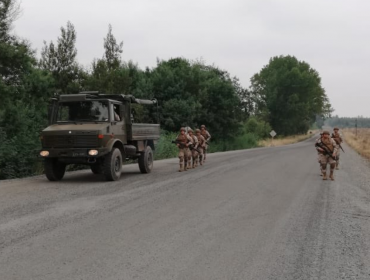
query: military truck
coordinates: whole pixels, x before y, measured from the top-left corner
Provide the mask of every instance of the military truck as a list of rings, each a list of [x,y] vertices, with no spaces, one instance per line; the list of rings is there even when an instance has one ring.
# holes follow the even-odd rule
[[[51,99],[49,106],[49,126],[42,131],[40,137],[43,149],[38,153],[44,160],[45,175],[51,181],[57,181],[63,179],[67,164],[84,164],[90,166],[92,173],[97,174],[104,174],[107,181],[115,181],[120,179],[123,164],[126,159],[138,159],[139,170],[143,173],[150,173],[153,167],[153,151],[160,136],[160,126],[156,123],[136,123],[133,106],[141,105],[157,105],[156,99],[148,100],[138,99],[131,95],[113,94],[100,94],[96,92],[82,92],[78,94],[59,95]]]

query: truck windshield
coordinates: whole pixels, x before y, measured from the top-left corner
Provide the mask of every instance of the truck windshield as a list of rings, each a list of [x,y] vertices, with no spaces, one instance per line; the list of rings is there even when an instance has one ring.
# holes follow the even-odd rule
[[[63,102],[59,103],[57,119],[58,122],[74,122],[78,121],[87,122],[104,122],[109,120],[108,101],[80,101],[78,102]]]

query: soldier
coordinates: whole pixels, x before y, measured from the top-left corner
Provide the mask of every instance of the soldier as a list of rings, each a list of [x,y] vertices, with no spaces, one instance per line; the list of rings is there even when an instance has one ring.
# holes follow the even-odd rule
[[[199,156],[197,151],[198,147],[198,141],[197,137],[193,134],[193,130],[191,129],[192,128],[188,129],[188,134],[189,136],[192,140],[193,145],[193,149],[189,151],[192,158],[192,165],[191,164],[191,158],[189,159],[188,160],[188,168],[192,168],[198,167],[197,166],[197,162],[198,156]],[[190,167],[189,167],[189,163],[190,163]]]
[[[178,153],[180,167],[179,170],[179,172],[186,171],[188,162],[189,148],[187,147],[192,144],[192,140],[189,136],[185,134],[185,128],[182,127],[180,130],[180,134],[177,136],[176,141],[179,142],[177,145],[179,149],[179,155]],[[184,161],[185,159],[185,163]]]
[[[320,171],[320,176],[324,176],[321,174],[323,173],[321,165],[320,157],[320,153],[318,150],[318,160]],[[315,144],[316,143],[322,138],[322,132],[320,132],[320,137],[316,140]]]
[[[207,144],[210,140],[211,139],[211,135],[209,133],[206,129],[205,125],[201,125],[201,134],[204,138],[206,142],[205,145],[204,152],[203,150],[204,154],[204,162],[206,159],[207,150],[208,148],[208,144]]]
[[[335,159],[337,151],[337,145],[335,141],[331,138],[330,137],[330,132],[328,131],[323,131],[322,133],[322,137],[317,140],[315,146],[320,155],[319,154],[321,166],[323,178],[323,180],[327,180],[327,171],[326,171],[328,162],[330,165],[330,174],[329,178],[334,181],[334,179],[333,175],[336,163]]]
[[[196,137],[198,141],[198,150],[200,151],[198,160],[197,158],[197,163],[199,159],[199,161],[199,164],[202,165],[203,165],[203,156],[206,143],[205,139],[201,134],[201,133],[200,129],[196,129]]]
[[[335,127],[334,130],[334,131],[331,136],[334,140],[338,146],[338,150],[336,156],[336,170],[340,169],[339,168],[339,161],[340,151],[339,147],[343,141],[339,133],[339,128]]]

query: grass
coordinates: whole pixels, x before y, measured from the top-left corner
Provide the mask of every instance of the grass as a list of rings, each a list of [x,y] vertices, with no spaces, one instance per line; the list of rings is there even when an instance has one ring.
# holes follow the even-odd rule
[[[349,128],[345,129],[341,129],[346,143],[361,155],[369,159],[370,159],[370,129],[368,128],[357,128],[357,136],[356,133],[356,129],[354,128]]]
[[[278,137],[273,140],[273,142],[269,139],[260,140],[257,144],[261,147],[276,146],[281,146],[289,144],[297,143],[305,140],[314,136],[318,131],[319,130],[311,130],[312,133],[309,133],[300,135],[296,135],[284,137]]]

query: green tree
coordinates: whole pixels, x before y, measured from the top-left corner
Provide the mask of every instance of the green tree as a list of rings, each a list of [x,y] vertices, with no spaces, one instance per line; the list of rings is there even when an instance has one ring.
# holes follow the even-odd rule
[[[18,17],[20,13],[20,6],[17,0],[2,0],[0,3],[0,42],[6,42],[12,38],[14,38],[15,37],[10,34],[10,30],[12,26],[13,21],[15,21]]]
[[[88,90],[96,90],[104,93],[117,94],[131,94],[134,89],[134,80],[140,71],[137,65],[130,61],[127,63],[122,62],[121,55],[123,51],[123,42],[118,43],[112,32],[112,26],[109,25],[107,36],[104,39],[104,54],[102,59],[95,59],[92,64],[92,71],[87,83]]]
[[[41,69],[49,71],[52,73],[56,83],[56,90],[62,93],[76,93],[80,91],[85,75],[84,71],[78,64],[76,60],[77,50],[75,46],[76,42],[76,32],[72,22],[67,22],[67,28],[61,27],[61,35],[58,37],[56,45],[51,41],[48,45],[44,40],[44,46],[41,52],[41,59],[39,63]]]
[[[106,62],[108,70],[109,69],[117,69],[121,64],[121,55],[123,51],[123,41],[118,44],[112,32],[112,27],[109,23],[108,33],[106,38],[104,38],[104,47],[105,51],[104,55],[104,59]]]
[[[295,57],[289,56],[280,56],[271,58],[269,64],[251,78],[251,91],[253,96],[255,111],[257,116],[267,122],[281,135],[287,135],[305,133],[315,121],[317,115],[321,115],[325,116],[330,114],[332,110],[329,101],[321,84],[321,79],[318,72],[310,67],[308,63],[302,61],[298,61]]]
[[[152,87],[152,92],[148,97],[156,97],[160,103],[160,115],[161,123],[164,129],[170,131],[176,131],[182,126],[198,127],[204,123],[210,130],[215,139],[225,139],[236,135],[239,131],[239,110],[240,100],[237,92],[236,81],[225,71],[221,70],[214,66],[209,66],[200,61],[191,62],[183,58],[174,58],[167,61],[158,61],[157,66],[149,72],[148,78]]]
[[[47,101],[50,96],[53,89],[53,80],[51,76],[48,72],[38,69],[34,53],[29,44],[10,33],[12,20],[15,18],[17,6],[16,1],[3,1],[0,6],[1,7],[0,16],[1,35],[0,46],[0,93],[1,97],[0,108],[0,179],[19,177],[25,176],[33,174],[36,164],[34,150],[38,148],[39,143],[38,134],[41,128],[45,126]]]

